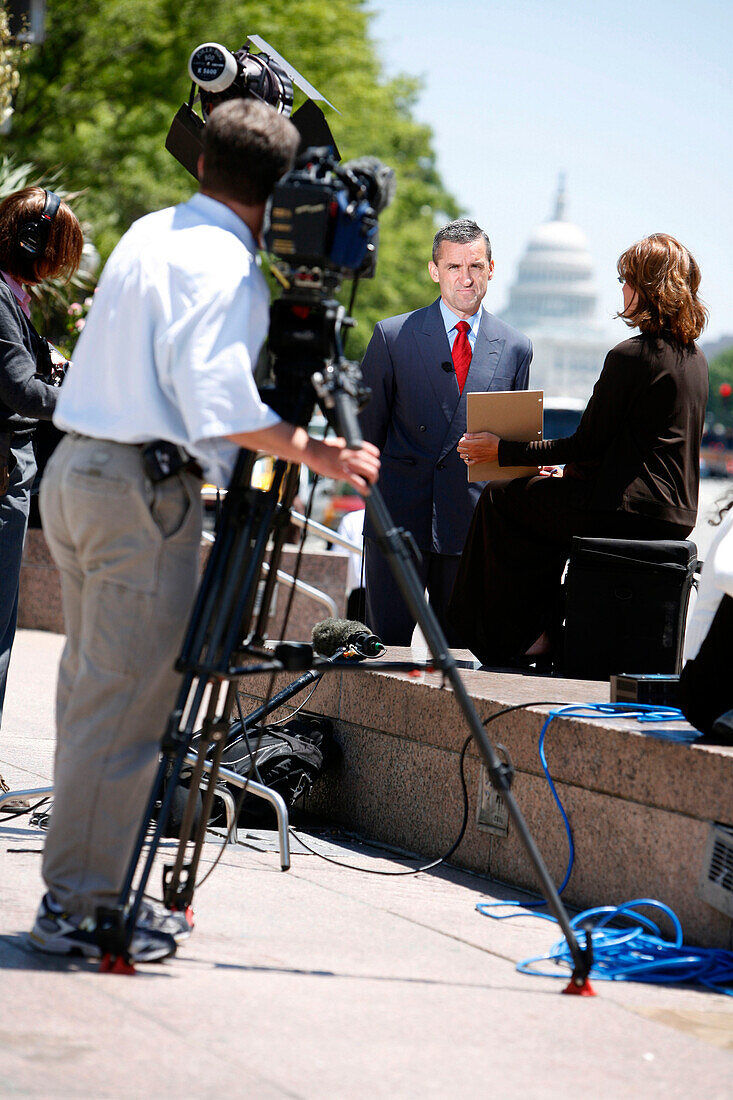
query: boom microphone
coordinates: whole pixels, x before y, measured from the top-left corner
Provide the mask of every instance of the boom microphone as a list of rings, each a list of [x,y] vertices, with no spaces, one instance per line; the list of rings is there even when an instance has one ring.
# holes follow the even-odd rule
[[[360,657],[379,657],[386,648],[378,637],[370,632],[366,625],[357,621],[332,618],[328,618],[314,625],[312,632],[312,641],[314,649],[322,656],[331,657],[340,648],[353,647]]]

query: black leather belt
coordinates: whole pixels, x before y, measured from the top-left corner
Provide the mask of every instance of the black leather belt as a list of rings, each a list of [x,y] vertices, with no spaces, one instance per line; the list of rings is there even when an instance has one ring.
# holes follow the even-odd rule
[[[144,469],[147,476],[153,483],[159,483],[181,472],[189,472],[203,481],[204,473],[199,463],[180,445],[161,439],[136,443],[125,443],[97,437],[91,437],[75,431],[71,431],[67,434],[73,438],[100,442],[119,443],[124,446],[130,446],[140,450]]]

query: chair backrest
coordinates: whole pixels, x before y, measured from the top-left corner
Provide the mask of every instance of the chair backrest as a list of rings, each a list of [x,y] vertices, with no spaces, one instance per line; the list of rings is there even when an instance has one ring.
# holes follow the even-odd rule
[[[573,542],[565,583],[565,611],[563,675],[582,679],[606,679],[613,673],[680,673],[686,613],[697,562],[697,547],[690,541],[655,541],[577,538]]]

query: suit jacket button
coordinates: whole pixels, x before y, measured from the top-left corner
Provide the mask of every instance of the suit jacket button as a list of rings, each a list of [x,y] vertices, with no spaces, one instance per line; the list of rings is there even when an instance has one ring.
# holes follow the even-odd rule
[[[446,464],[443,460],[437,464],[437,469],[441,470],[445,468]]]
[[[426,430],[426,425],[422,424],[420,425],[419,426],[419,431],[421,432],[425,432]]]

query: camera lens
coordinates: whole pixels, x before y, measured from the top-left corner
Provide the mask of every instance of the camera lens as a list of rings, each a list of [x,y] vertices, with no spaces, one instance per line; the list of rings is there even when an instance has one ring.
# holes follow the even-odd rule
[[[209,92],[214,93],[226,90],[234,81],[238,72],[238,67],[236,59],[230,51],[218,43],[208,42],[197,47],[191,54],[188,65],[189,76],[200,87]]]

